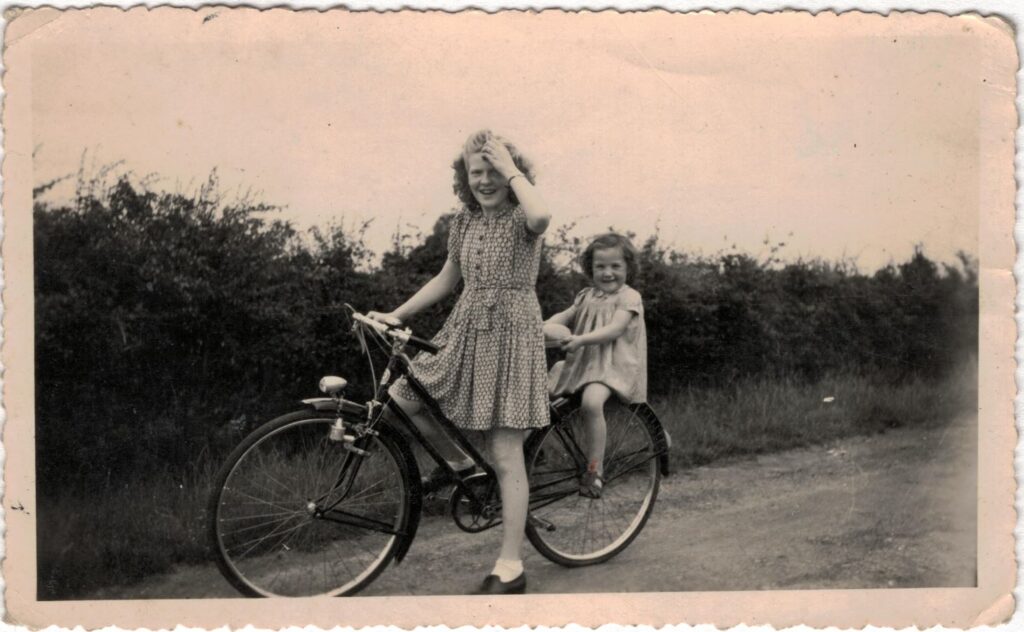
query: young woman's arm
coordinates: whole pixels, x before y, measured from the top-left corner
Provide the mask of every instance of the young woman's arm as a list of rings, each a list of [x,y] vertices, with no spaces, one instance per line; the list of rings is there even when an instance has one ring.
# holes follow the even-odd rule
[[[526,177],[521,174],[510,181],[509,186],[516,195],[526,216],[526,223],[529,230],[536,234],[544,233],[550,222],[551,216],[546,204],[536,188],[528,181]]]
[[[503,144],[491,139],[484,146],[481,151],[484,156],[499,173],[508,180],[508,185],[515,194],[526,216],[526,223],[529,230],[536,234],[544,233],[550,221],[551,215],[545,202],[539,192],[520,171],[515,164],[509,151]]]
[[[462,277],[460,267],[449,258],[439,272],[409,299],[398,308],[387,314],[372,312],[368,314],[371,318],[393,325],[399,325],[421,311],[428,308],[452,293]]]
[[[574,321],[576,309],[575,305],[574,305],[552,316],[545,321],[545,324],[558,324],[566,327],[571,328]]]
[[[611,323],[582,335],[569,337],[562,341],[562,349],[566,351],[573,351],[585,345],[597,345],[611,342],[624,334],[632,318],[637,315],[632,312],[620,309],[614,313]]]

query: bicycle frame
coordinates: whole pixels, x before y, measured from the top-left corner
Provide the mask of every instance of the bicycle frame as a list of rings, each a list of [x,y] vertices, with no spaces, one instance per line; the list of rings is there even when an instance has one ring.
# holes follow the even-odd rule
[[[448,473],[457,489],[476,507],[481,507],[495,498],[497,490],[497,475],[493,468],[453,422],[445,415],[437,401],[433,398],[411,369],[411,360],[405,352],[403,342],[396,340],[392,342],[390,358],[376,389],[377,398],[367,404],[370,412],[367,419],[371,428],[383,422],[397,425],[422,446],[434,463]],[[488,483],[484,488],[484,494],[465,483],[438,450],[416,425],[411,418],[394,400],[388,390],[401,378],[405,378],[407,383],[447,437],[469,456],[478,470],[483,472]],[[530,490],[530,508],[539,508],[556,501],[567,494],[547,495],[536,497],[535,492],[559,482],[548,482],[539,488]],[[561,421],[560,406],[568,400],[563,398],[551,403],[552,423]],[[582,449],[575,445],[573,450],[584,458]],[[341,405],[352,404],[342,398]],[[499,519],[489,526],[500,524]],[[327,408],[327,400],[322,403]],[[495,507],[500,507],[500,499]],[[329,399],[337,406],[338,402]]]
[[[412,371],[411,360],[405,352],[405,342],[399,338],[391,341],[391,352],[387,365],[375,390],[377,396],[364,407],[344,399],[330,400],[340,413],[347,404],[349,413],[356,407],[364,412],[365,418],[371,428],[381,423],[396,425],[421,445],[437,466],[448,473],[457,489],[476,507],[482,507],[497,495],[497,475],[492,467],[469,441],[461,430],[445,415],[440,406]],[[388,390],[401,378],[405,378],[407,383],[433,417],[445,435],[470,457],[476,467],[485,474],[487,482],[484,497],[463,481],[436,448],[419,429],[408,414],[394,401]],[[549,408],[554,432],[567,451],[581,463],[586,463],[585,451],[561,426],[563,410],[570,400],[563,397],[551,402]],[[557,501],[571,493],[566,491],[544,494],[536,493],[576,477],[571,473],[564,478],[551,481],[530,490],[529,510],[538,509]],[[662,471],[667,473],[667,450],[660,446],[651,457],[659,460]],[[500,524],[501,520],[496,520],[488,527]],[[501,508],[499,499],[493,508]]]
[[[386,390],[401,377],[405,377],[409,385],[441,426],[446,435],[455,441],[460,448],[468,454],[475,465],[485,473],[490,481],[497,482],[496,473],[453,422],[448,419],[438,404],[411,370],[411,362],[404,352],[395,352],[384,374],[381,386]],[[395,416],[426,450],[438,466],[446,470],[460,490],[475,503],[482,503],[488,499],[482,499],[456,475],[455,471],[419,430],[411,419],[394,401],[388,393],[385,403]],[[560,398],[548,404],[555,430],[564,446],[584,464],[586,460],[584,449],[559,428],[562,420],[561,407],[568,402],[568,398]],[[535,492],[564,481],[556,480],[530,490],[530,509],[539,508],[561,499],[566,493],[536,497]],[[575,477],[569,475],[566,480]]]
[[[393,420],[397,420],[403,429],[421,445],[437,465],[447,471],[459,489],[475,503],[482,504],[488,499],[479,497],[475,491],[464,483],[434,445],[424,435],[409,416],[394,400],[389,392],[390,387],[400,379],[404,377],[410,387],[440,426],[444,434],[469,456],[477,468],[483,471],[490,481],[497,482],[497,475],[491,466],[458,428],[444,413],[437,402],[429,393],[411,370],[411,361],[402,349],[394,349],[381,380],[379,389],[385,393],[384,402],[375,401],[370,404],[378,409],[376,416],[371,422],[371,426],[388,420],[384,416],[386,411],[390,411]]]

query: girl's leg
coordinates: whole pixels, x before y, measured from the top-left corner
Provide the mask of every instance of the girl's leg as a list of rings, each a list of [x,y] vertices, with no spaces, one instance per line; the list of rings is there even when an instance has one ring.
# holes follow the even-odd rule
[[[421,402],[404,398],[391,392],[391,396],[395,402],[411,419],[417,428],[438,451],[445,460],[456,470],[464,469],[468,465],[473,465],[470,457],[441,430],[433,419],[423,412]]]
[[[529,502],[529,485],[527,480],[523,447],[526,431],[508,428],[495,428],[490,435],[490,443],[493,465],[499,481],[502,506],[503,534],[502,545],[494,573],[504,582],[513,581],[522,571],[521,557]]]
[[[606,423],[604,413],[604,405],[611,395],[611,390],[602,383],[592,383],[585,386],[582,395],[581,409],[584,417],[587,439],[588,471],[592,471],[599,475],[603,475],[603,465],[607,436]]]

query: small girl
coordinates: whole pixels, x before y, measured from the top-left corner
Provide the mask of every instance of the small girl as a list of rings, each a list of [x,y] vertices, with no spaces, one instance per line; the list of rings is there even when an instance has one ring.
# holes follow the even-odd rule
[[[580,495],[591,498],[600,498],[603,485],[603,466],[606,437],[604,404],[613,393],[625,403],[640,403],[646,401],[647,379],[646,336],[641,295],[625,283],[638,273],[637,251],[627,237],[614,233],[607,233],[596,238],[586,249],[581,259],[584,272],[590,276],[593,286],[578,293],[571,307],[553,316],[546,321],[570,328],[572,334],[560,342],[567,356],[559,374],[554,377],[553,394],[573,394],[582,390],[581,406],[586,425],[588,468],[581,480]]]

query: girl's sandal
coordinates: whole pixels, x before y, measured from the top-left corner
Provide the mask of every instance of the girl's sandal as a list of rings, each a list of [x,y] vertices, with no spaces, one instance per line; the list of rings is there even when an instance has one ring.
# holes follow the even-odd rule
[[[581,479],[579,491],[580,496],[593,499],[597,499],[601,498],[603,490],[603,480],[601,476],[595,472],[588,471],[584,473]]]

